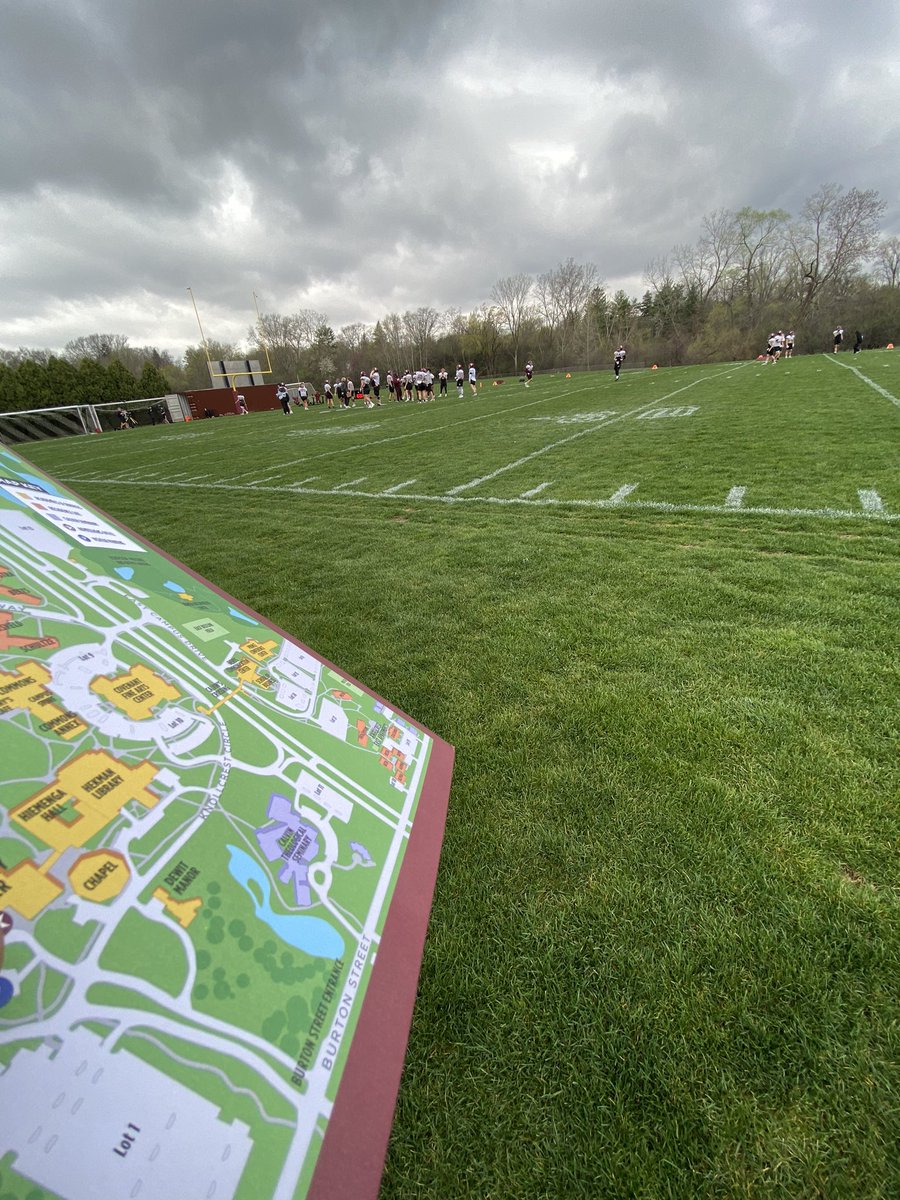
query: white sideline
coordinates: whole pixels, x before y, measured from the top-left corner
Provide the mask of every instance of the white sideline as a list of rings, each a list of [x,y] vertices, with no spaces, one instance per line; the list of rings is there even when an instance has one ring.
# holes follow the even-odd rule
[[[864,374],[856,367],[842,362],[833,354],[826,353],[822,356],[835,365],[852,372],[860,379],[871,387],[877,392],[896,406],[900,408],[900,400],[876,382]]]

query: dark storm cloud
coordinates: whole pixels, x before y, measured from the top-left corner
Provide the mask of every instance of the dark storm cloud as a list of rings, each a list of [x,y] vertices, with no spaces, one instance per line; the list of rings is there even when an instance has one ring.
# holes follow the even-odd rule
[[[891,205],[886,232],[900,231],[897,196],[900,83],[888,56],[900,33],[900,12],[892,1],[872,0],[861,8],[804,0],[785,10],[763,0],[594,2],[388,0],[298,6],[294,0],[156,0],[35,0],[6,10],[0,62],[4,170],[0,183],[0,223],[6,284],[0,303],[0,344],[58,344],[98,324],[177,349],[196,335],[184,288],[191,283],[217,322],[214,336],[239,337],[246,332],[250,291],[259,290],[266,309],[324,308],[336,325],[422,304],[468,308],[485,298],[499,276],[545,270],[567,256],[596,262],[607,280],[637,281],[647,261],[698,235],[702,214],[720,206],[785,207],[795,212],[822,181],[879,189]]]

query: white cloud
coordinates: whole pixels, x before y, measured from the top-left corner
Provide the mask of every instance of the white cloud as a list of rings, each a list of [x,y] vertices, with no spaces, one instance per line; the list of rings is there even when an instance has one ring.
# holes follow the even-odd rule
[[[796,0],[787,13],[771,1],[643,0],[627,7],[604,0],[491,0],[394,0],[381,6],[346,0],[300,11],[290,0],[222,0],[214,7],[175,0],[92,0],[91,4],[47,0],[10,10],[0,51],[3,175],[0,179],[0,345],[51,345],[102,327],[177,351],[198,337],[186,287],[193,286],[210,337],[242,339],[251,321],[253,290],[266,311],[311,307],[327,312],[334,326],[424,304],[471,309],[502,275],[546,270],[570,255],[595,262],[608,283],[639,292],[643,265],[678,242],[696,240],[702,215],[715,207],[785,207],[793,211],[824,181],[879,190],[889,205],[886,232],[900,231],[900,81],[892,50],[900,32],[900,8],[891,0],[870,0],[862,17],[836,0]]]

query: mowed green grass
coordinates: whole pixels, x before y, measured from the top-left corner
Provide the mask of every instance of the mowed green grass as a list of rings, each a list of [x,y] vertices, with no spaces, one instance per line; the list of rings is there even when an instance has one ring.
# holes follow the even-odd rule
[[[896,466],[900,356],[873,352],[780,362],[613,375],[539,378],[527,392],[513,381],[465,400],[342,412],[277,413],[31,445],[25,452],[87,497],[330,658],[456,745],[457,759],[442,858],[383,1197],[867,1197],[900,1195],[898,1088],[900,938],[896,748],[898,524],[882,518],[900,511]],[[877,494],[882,516],[865,517],[858,491]],[[685,416],[642,418],[663,406],[696,408]],[[734,487],[745,487],[744,509],[723,510]],[[636,483],[621,506],[590,506]],[[588,427],[583,415],[610,410],[617,419]],[[411,479],[407,493],[377,494]]]

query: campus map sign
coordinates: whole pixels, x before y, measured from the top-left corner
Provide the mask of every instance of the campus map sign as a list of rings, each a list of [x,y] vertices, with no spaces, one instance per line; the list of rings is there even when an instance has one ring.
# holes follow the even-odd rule
[[[22,1197],[249,1200],[376,1195],[396,1096],[441,842],[453,749],[289,637],[87,505],[8,450],[0,450],[0,1193]]]

